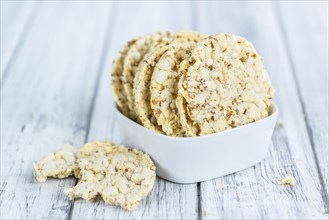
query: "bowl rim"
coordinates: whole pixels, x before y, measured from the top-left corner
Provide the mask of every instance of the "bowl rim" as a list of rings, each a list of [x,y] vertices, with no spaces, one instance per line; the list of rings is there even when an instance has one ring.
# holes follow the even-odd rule
[[[116,104],[115,102],[114,104],[114,108],[113,108],[116,114],[120,115],[125,120],[132,124],[133,124],[141,129],[154,135],[163,138],[174,140],[182,140],[180,141],[187,140],[198,140],[211,137],[217,136],[231,132],[237,131],[237,130],[252,126],[256,123],[259,123],[274,117],[279,113],[279,109],[278,109],[277,105],[272,102],[271,104],[271,108],[270,115],[264,118],[257,121],[253,122],[240,126],[219,132],[216,132],[216,133],[199,136],[185,137],[181,137],[171,136],[159,133],[152,130],[148,129],[129,118],[122,113],[121,113]]]

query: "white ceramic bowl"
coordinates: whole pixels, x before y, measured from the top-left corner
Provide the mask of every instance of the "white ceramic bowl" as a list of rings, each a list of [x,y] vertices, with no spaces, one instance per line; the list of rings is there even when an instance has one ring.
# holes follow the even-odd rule
[[[276,106],[272,103],[271,113],[267,118],[239,127],[210,135],[195,137],[173,137],[160,134],[147,129],[131,120],[114,108],[117,123],[125,145],[132,148],[136,148],[148,153],[155,163],[157,171],[157,175],[172,182],[183,183],[191,183],[203,181],[219,177],[245,169],[258,163],[265,158],[267,152],[271,141],[271,137],[277,120],[278,110]]]

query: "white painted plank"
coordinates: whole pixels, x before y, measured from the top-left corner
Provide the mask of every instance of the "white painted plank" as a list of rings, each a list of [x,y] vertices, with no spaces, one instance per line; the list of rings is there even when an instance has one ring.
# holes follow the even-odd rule
[[[1,43],[0,47],[1,65],[1,79],[2,79],[4,71],[7,67],[11,58],[15,52],[18,52],[20,45],[24,42],[24,37],[27,33],[31,24],[33,21],[38,7],[34,2],[28,1],[1,1],[1,14],[0,12],[1,20]]]
[[[67,219],[71,204],[63,193],[63,187],[70,187],[75,183],[75,179],[57,180],[50,180],[45,183],[35,183],[32,173],[32,162],[39,160],[43,155],[61,148],[65,142],[75,145],[81,145],[85,140],[93,94],[95,90],[97,72],[101,59],[103,43],[109,13],[109,4],[104,2],[99,6],[86,2],[43,2],[29,33],[24,41],[20,52],[13,57],[15,64],[10,69],[2,88],[1,107],[1,219]]]
[[[299,86],[299,90],[302,100],[307,122],[309,125],[309,134],[312,139],[324,184],[324,192],[323,196],[328,202],[329,186],[329,173],[328,118],[328,1],[323,2],[301,2],[297,4],[292,2],[281,2],[279,5],[279,15],[281,18],[281,25],[283,25],[283,31],[285,35],[287,44],[293,65],[293,69]]]
[[[207,33],[227,32],[244,36],[253,43],[258,51],[263,57],[276,91],[275,100],[279,107],[281,120],[285,121],[286,126],[282,128],[276,128],[273,138],[273,144],[267,157],[262,163],[238,173],[214,180],[201,183],[201,205],[203,217],[210,219],[289,219],[328,218],[321,195],[321,184],[318,174],[314,156],[308,136],[301,105],[298,95],[292,71],[277,20],[272,5],[268,2],[199,2],[196,7],[199,19],[197,25],[198,29]],[[277,181],[285,175],[292,173],[297,180],[297,185],[293,187],[289,186],[278,186]]]
[[[145,2],[139,3],[133,2],[117,3],[115,9],[116,13],[111,16],[114,20],[114,28],[109,40],[110,44],[107,61],[102,70],[103,77],[102,78],[91,124],[88,140],[100,140],[109,139],[116,143],[124,143],[117,131],[115,123],[112,123],[113,118],[112,114],[113,100],[110,90],[109,83],[109,74],[112,60],[117,56],[117,52],[126,41],[137,36],[157,31],[191,29],[190,10],[190,4],[187,2],[169,2]],[[100,201],[92,203],[79,200],[75,202],[72,212],[72,219],[154,219],[196,219],[198,214],[197,193],[197,184],[182,185],[176,184],[157,178],[153,191],[140,205],[136,211],[130,212],[123,210],[122,208],[109,206]]]

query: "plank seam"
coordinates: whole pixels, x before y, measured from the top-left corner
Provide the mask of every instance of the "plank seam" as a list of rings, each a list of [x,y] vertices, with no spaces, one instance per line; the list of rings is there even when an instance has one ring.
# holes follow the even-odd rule
[[[201,219],[200,220],[202,219],[202,205],[201,200],[202,202],[201,186],[201,182],[198,182],[197,185],[197,208],[198,212],[197,215],[197,219]]]
[[[108,27],[104,36],[103,42],[103,46],[104,45],[102,49],[100,61],[97,70],[96,81],[94,85],[93,94],[90,108],[88,113],[87,120],[86,133],[84,142],[86,143],[88,141],[89,137],[93,113],[94,113],[94,109],[97,97],[99,93],[100,83],[102,77],[103,69],[105,66],[105,59],[107,56],[108,49],[110,46],[109,44],[111,36],[111,31],[114,23],[112,17],[116,17],[114,16],[109,16],[108,19],[107,23],[105,27]],[[72,218],[73,210],[74,208],[75,200],[74,200],[70,207],[67,220],[71,220]],[[115,14],[116,13],[114,9],[114,7],[111,7],[109,15]],[[78,181],[76,178],[74,186],[75,185],[76,185]]]
[[[285,48],[289,61],[293,77],[293,79],[295,82],[297,90],[298,98],[301,104],[303,114],[308,136],[312,149],[313,155],[315,159],[316,164],[317,172],[318,173],[321,185],[321,196],[324,203],[324,209],[326,214],[328,214],[328,205],[327,205],[329,200],[324,181],[323,175],[322,175],[317,154],[316,154],[314,138],[313,132],[307,115],[306,110],[305,104],[302,97],[298,79],[297,76],[295,67],[293,62],[291,50],[287,41],[287,35],[281,15],[280,10],[278,3],[275,3],[275,12],[277,16],[280,30],[281,30],[281,33],[282,37],[286,40],[283,40]]]
[[[25,41],[26,37],[31,29],[30,27],[32,26],[35,20],[37,13],[38,9],[39,10],[41,4],[33,4],[30,8],[28,13],[27,18],[23,25],[21,32],[19,33],[19,37],[18,37],[13,49],[10,55],[9,56],[8,63],[6,64],[5,65],[1,79],[1,83],[0,83],[3,87],[3,85],[10,69],[13,64],[14,61],[13,60],[14,54],[16,54],[19,52],[23,45]]]

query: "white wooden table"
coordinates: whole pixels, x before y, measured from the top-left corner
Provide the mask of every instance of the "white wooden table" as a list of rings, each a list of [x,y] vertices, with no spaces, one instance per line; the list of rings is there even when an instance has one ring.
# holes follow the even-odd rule
[[[328,131],[328,2],[183,2],[134,2],[92,1],[68,2],[53,1],[43,2],[1,1],[1,195],[1,219],[206,219],[328,219],[329,164]],[[113,59],[124,42],[139,35],[162,30],[180,30],[191,29],[210,34],[224,32],[239,34],[250,40],[263,57],[276,91],[275,100],[280,110],[280,119],[274,133],[270,150],[265,160],[251,168],[234,174],[201,183],[184,185],[176,184],[158,178],[151,194],[142,203],[136,212],[128,212],[118,207],[107,206],[102,201],[86,202],[81,200],[69,201],[63,193],[64,188],[73,186],[77,181],[72,178],[60,180],[52,179],[42,184],[34,182],[31,163],[68,143],[78,146],[88,141],[109,139],[117,143],[121,142],[112,113],[113,100],[109,85],[109,73]],[[277,181],[287,174],[292,174],[298,182],[295,186],[278,186]]]

